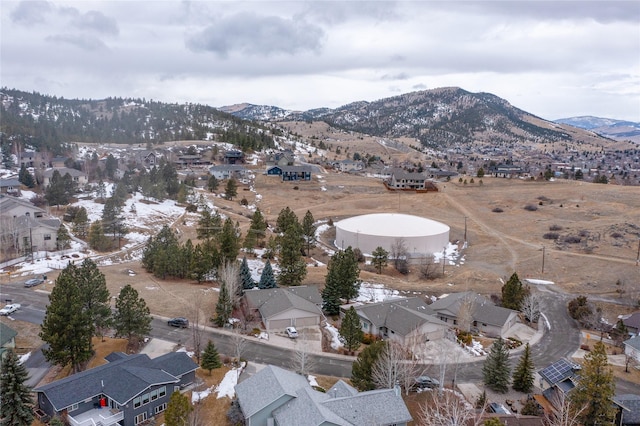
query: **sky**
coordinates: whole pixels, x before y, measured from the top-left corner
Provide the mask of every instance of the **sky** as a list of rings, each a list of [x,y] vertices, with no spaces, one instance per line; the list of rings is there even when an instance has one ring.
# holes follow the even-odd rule
[[[323,107],[335,108],[356,101],[372,101],[414,91],[454,86],[473,92],[489,92],[501,97],[517,107],[546,119],[589,115],[640,122],[640,1],[630,1],[356,1],[177,1],[1,1],[0,6],[0,86],[70,98],[135,97],[167,102],[208,104],[217,107],[245,102],[301,110]]]

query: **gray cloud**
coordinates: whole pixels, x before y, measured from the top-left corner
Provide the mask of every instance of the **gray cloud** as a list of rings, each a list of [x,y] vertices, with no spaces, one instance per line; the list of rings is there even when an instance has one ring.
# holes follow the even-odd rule
[[[10,16],[13,22],[26,25],[31,25],[44,22],[45,20],[45,15],[51,12],[52,6],[48,1],[21,1],[18,5],[11,13]]]
[[[118,35],[119,31],[117,23],[113,18],[108,17],[102,13],[97,11],[89,11],[76,17],[72,22],[75,27],[82,29],[87,29],[106,34],[114,35]]]
[[[413,85],[411,88],[414,90],[425,90],[429,87],[426,85],[421,83],[419,84]]]
[[[402,73],[392,74],[385,74],[380,77],[381,80],[385,81],[406,80],[410,78],[409,74],[408,74],[404,72],[400,72]]]
[[[60,34],[58,35],[50,36],[46,37],[46,41],[56,43],[68,44],[79,48],[83,50],[92,51],[102,51],[109,50],[105,43],[95,36],[67,34]]]
[[[224,57],[235,51],[244,54],[267,56],[274,53],[293,54],[306,51],[319,52],[324,36],[323,30],[319,27],[301,20],[286,19],[274,16],[260,16],[253,13],[239,13],[234,15],[221,19],[195,34],[187,38],[186,44],[189,49],[196,51],[207,51],[216,53]]]

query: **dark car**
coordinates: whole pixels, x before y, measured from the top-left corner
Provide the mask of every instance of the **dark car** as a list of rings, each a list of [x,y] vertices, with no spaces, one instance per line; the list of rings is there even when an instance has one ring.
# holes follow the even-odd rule
[[[26,281],[25,282],[24,286],[27,287],[33,287],[43,283],[44,281],[44,279],[39,277],[37,278],[33,278]]]
[[[184,328],[188,328],[189,324],[189,320],[183,317],[177,317],[169,320],[168,321],[168,325],[170,326]]]
[[[437,388],[439,385],[439,381],[435,379],[431,378],[427,376],[420,376],[415,378],[415,382],[416,386],[417,387],[421,389],[430,389]]]

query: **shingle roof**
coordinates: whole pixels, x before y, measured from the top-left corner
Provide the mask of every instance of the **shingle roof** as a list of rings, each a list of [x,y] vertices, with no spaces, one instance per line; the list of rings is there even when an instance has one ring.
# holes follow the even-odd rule
[[[158,368],[174,376],[178,377],[197,369],[198,365],[188,356],[183,352],[170,352],[153,359],[152,358],[152,363]]]
[[[309,386],[305,377],[292,372],[272,365],[268,365],[249,379],[236,384],[235,389],[242,411],[246,418],[250,417],[266,407],[270,404],[283,396],[288,396],[294,398],[298,389]]]
[[[580,366],[565,359],[560,359],[539,371],[540,376],[545,380],[551,385],[561,382],[566,379],[575,376],[577,370],[581,368]]]
[[[636,337],[629,339],[623,342],[626,345],[638,350],[640,350],[640,336],[636,336]]]
[[[257,308],[264,318],[269,318],[293,308],[302,310],[317,314],[321,314],[320,308],[315,304],[304,298],[297,295],[298,294],[304,295],[315,300],[317,296],[309,296],[314,291],[311,289],[296,293],[289,288],[272,288],[274,289],[251,290],[244,291],[250,305]],[[317,294],[317,287],[315,290]]]
[[[0,187],[11,187],[20,186],[21,184],[19,180],[14,178],[8,178],[4,179],[0,179]]]
[[[35,391],[45,393],[57,412],[71,405],[100,394],[104,394],[115,400],[118,404],[123,405],[152,385],[175,383],[179,381],[177,377],[163,370],[145,354],[138,354],[125,357],[114,356],[110,359],[119,358],[101,366],[72,375],[35,389]],[[192,368],[194,364],[185,352],[176,352],[176,371],[179,366],[184,366],[189,363],[179,358],[189,359]],[[177,375],[182,375],[193,369],[191,368]]]
[[[382,302],[373,304],[367,304],[354,307],[360,316],[368,320],[377,328],[386,327],[391,330],[400,335],[405,336],[427,322],[447,327],[447,324],[433,316],[434,312],[431,308],[418,297],[397,299]]]
[[[35,211],[45,213],[45,210],[41,209],[30,202],[13,197],[10,197],[3,195],[0,198],[0,213],[4,215],[8,213],[12,209],[19,206],[26,207]]]
[[[640,312],[635,312],[623,318],[622,317],[623,324],[628,327],[632,327],[638,329],[640,329]]]
[[[17,332],[10,327],[0,322],[0,347],[4,346],[6,343],[10,342],[13,338],[17,336]]]
[[[400,395],[398,395],[394,389],[381,389],[378,390],[363,392],[351,397],[338,398],[325,401],[323,405],[352,425],[361,426],[369,426],[373,424],[384,425],[408,422],[413,419]]]
[[[409,172],[402,169],[394,169],[392,173],[392,176],[397,180],[425,180],[426,178],[424,174],[423,173],[413,172]]]
[[[358,394],[358,390],[341,380],[339,380],[326,392],[331,398],[335,398],[351,396]]]
[[[474,320],[487,324],[498,326],[504,325],[512,313],[516,311],[497,306],[484,297],[476,293],[470,292],[453,293],[434,302],[429,307],[438,313],[454,317],[457,317],[460,308],[465,298],[471,298],[473,305],[472,316]]]
[[[617,404],[623,407],[622,420],[622,424],[640,424],[640,395],[630,394],[623,394],[614,396],[613,401]]]
[[[273,411],[273,416],[278,426],[298,426],[302,425],[309,426],[318,426],[326,424],[328,422],[333,425],[348,426],[351,425],[321,403],[325,401],[330,397],[326,394],[314,390],[308,386],[297,390],[295,398]]]

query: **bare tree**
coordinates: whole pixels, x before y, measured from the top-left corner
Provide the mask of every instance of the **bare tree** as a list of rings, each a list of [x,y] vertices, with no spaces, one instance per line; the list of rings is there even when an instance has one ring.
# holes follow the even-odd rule
[[[193,310],[191,322],[192,324],[192,330],[193,348],[197,363],[200,364],[202,351],[202,337],[204,330],[203,318],[205,318],[202,308],[204,297],[197,293],[195,293],[192,300],[192,305]]]
[[[523,299],[521,310],[528,322],[537,322],[539,318],[541,311],[541,296],[537,293],[530,293]]]
[[[458,328],[462,331],[466,332],[470,332],[473,321],[473,315],[475,296],[473,293],[467,293],[460,301],[460,303],[457,315]]]
[[[0,247],[2,247],[2,252],[8,254],[12,252],[16,252],[19,246],[18,238],[20,233],[20,231],[18,227],[16,218],[12,217],[2,216],[0,219],[0,229],[2,230],[0,234]]]
[[[426,426],[460,426],[479,425],[482,421],[481,415],[477,415],[474,408],[470,405],[461,400],[459,396],[449,389],[442,392],[431,392],[431,396],[421,408],[420,417],[420,424]]]
[[[238,367],[241,365],[241,359],[247,345],[247,341],[245,337],[239,333],[239,332],[236,328],[231,339],[234,352],[234,356],[236,360]]]
[[[295,367],[295,371],[301,374],[305,375],[309,374],[311,370],[313,370],[315,366],[315,362],[311,356],[310,344],[306,330],[301,330],[301,336],[297,340],[297,349],[294,355],[293,361]]]
[[[372,379],[377,388],[393,388],[397,385],[402,386],[407,394],[410,389],[418,372],[417,362],[412,359],[408,350],[400,344],[392,341],[388,341],[384,349],[372,367]]]
[[[548,426],[577,426],[582,425],[578,418],[587,407],[586,405],[582,407],[577,407],[571,402],[570,398],[565,397],[564,393],[557,391],[551,401],[554,408],[554,412],[545,416],[545,424]]]
[[[440,272],[441,268],[439,263],[435,263],[435,257],[432,255],[427,255],[422,258],[420,266],[420,270],[419,270],[421,278],[427,280],[432,280],[440,276]]]
[[[239,272],[239,268],[237,262],[229,261],[224,263],[224,266],[218,271],[218,278],[221,283],[224,282],[226,286],[233,308],[237,308],[239,305],[241,294],[241,286]]]
[[[408,250],[406,245],[406,241],[402,238],[397,238],[394,242],[391,247],[391,257],[393,258],[394,266],[398,271],[404,274],[408,273]]]
[[[189,413],[188,424],[190,426],[206,426],[209,420],[202,409],[202,405],[199,399],[195,404],[192,404],[192,410],[190,414]]]

